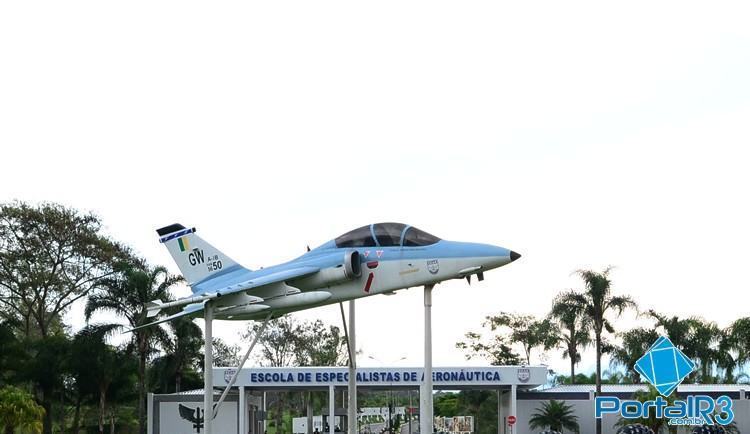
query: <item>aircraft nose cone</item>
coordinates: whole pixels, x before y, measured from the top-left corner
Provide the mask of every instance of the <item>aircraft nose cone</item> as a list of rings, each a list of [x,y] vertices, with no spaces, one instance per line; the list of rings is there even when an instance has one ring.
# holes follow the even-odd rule
[[[514,251],[510,251],[510,258],[511,262],[512,262],[520,258],[521,256],[520,254]]]

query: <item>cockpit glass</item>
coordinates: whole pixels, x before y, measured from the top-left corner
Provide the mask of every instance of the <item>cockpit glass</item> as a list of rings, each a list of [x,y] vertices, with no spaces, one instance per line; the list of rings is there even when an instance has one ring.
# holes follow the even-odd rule
[[[373,225],[373,229],[376,238],[380,246],[399,246],[403,230],[406,226],[405,224],[397,223],[381,223]]]
[[[378,223],[378,224],[363,226],[339,236],[334,240],[337,248],[375,247],[376,245],[385,247],[402,245],[402,233],[403,235],[403,246],[413,247],[416,246],[425,246],[437,243],[441,239],[428,233],[416,228],[400,223]],[[373,232],[375,236],[373,239]]]
[[[434,236],[428,233],[414,227],[407,228],[404,238],[403,246],[424,246],[434,244],[441,240],[439,238]]]
[[[351,231],[336,238],[335,243],[337,247],[375,247],[375,241],[372,236],[369,224],[367,225]]]

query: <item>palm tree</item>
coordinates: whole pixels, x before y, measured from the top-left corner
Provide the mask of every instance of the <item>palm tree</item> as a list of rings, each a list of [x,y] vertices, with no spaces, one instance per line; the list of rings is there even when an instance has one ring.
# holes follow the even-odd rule
[[[712,377],[714,365],[732,366],[733,361],[720,351],[723,337],[722,330],[714,323],[698,317],[680,318],[676,316],[668,317],[650,310],[648,314],[656,320],[656,326],[662,328],[675,346],[679,347],[689,358],[698,360],[700,368],[700,378],[696,378],[698,373],[693,374],[692,379],[707,383],[716,379]]]
[[[575,432],[579,432],[580,428],[578,422],[578,418],[574,413],[572,406],[562,401],[552,400],[546,402],[542,402],[542,407],[535,409],[535,412],[529,420],[529,425],[531,429],[549,429],[553,431],[563,432],[563,428]]]
[[[736,381],[740,377],[747,374],[734,375],[733,371],[736,367],[741,365],[750,361],[750,317],[744,317],[736,320],[726,329],[724,339],[720,345],[724,359],[722,364],[725,369],[725,377],[727,377],[727,382]],[[730,355],[730,351],[734,352],[734,356]],[[728,359],[731,358],[731,363]]]
[[[590,320],[594,333],[596,353],[596,392],[597,396],[601,394],[601,358],[603,350],[603,332],[614,333],[614,328],[607,318],[609,312],[613,312],[618,316],[625,310],[629,308],[636,308],[636,304],[629,296],[612,296],[611,283],[609,276],[612,267],[608,267],[601,272],[589,270],[580,270],[576,273],[584,280],[585,290],[581,293],[571,291],[562,297],[563,302],[579,306],[584,315]],[[596,420],[596,433],[601,434],[601,419]]]
[[[714,364],[718,363],[721,358],[719,351],[719,347],[722,337],[722,333],[718,326],[712,322],[706,321],[701,318],[690,318],[692,331],[691,335],[690,346],[694,349],[695,357],[700,363],[700,369],[701,375],[700,382],[715,382],[716,379],[712,377]]]
[[[168,323],[171,330],[171,337],[164,344],[166,353],[153,361],[151,380],[156,379],[159,383],[162,393],[174,392],[179,393],[182,389],[183,380],[187,374],[195,372],[195,368],[199,367],[200,359],[202,354],[203,336],[201,329],[190,318],[182,317]]]
[[[7,434],[12,434],[16,428],[20,429],[24,432],[34,433],[38,434],[42,432],[45,411],[43,407],[37,404],[31,394],[21,389],[11,386],[6,386],[0,390],[0,429]]]
[[[85,314],[87,321],[96,311],[108,311],[113,312],[125,319],[131,329],[146,324],[153,319],[146,316],[146,303],[155,300],[170,301],[171,297],[169,290],[184,279],[179,276],[170,275],[165,267],[160,266],[152,268],[145,265],[138,260],[131,263],[118,265],[118,273],[102,281],[101,289],[89,297],[85,309]],[[134,349],[138,359],[138,409],[139,433],[145,434],[146,430],[145,410],[146,388],[146,363],[148,355],[154,350],[157,342],[168,342],[168,337],[164,329],[157,327],[149,327],[133,331],[130,345]]]
[[[555,299],[550,315],[551,319],[556,322],[560,332],[560,339],[564,346],[563,357],[570,358],[570,378],[571,384],[575,384],[575,366],[580,362],[581,358],[580,350],[590,345],[592,341],[590,337],[591,323],[587,317],[583,315],[582,308],[580,304],[570,302],[570,298],[565,294],[561,294]]]
[[[661,329],[676,347],[680,348],[689,358],[694,358],[696,351],[692,346],[691,336],[693,325],[691,318],[681,318],[675,315],[670,317],[666,315],[658,313],[653,310],[649,310],[647,315],[655,319],[655,327]]]
[[[95,388],[98,395],[99,412],[98,419],[99,434],[104,433],[105,413],[107,406],[107,395],[111,384],[120,370],[122,361],[115,349],[106,343],[106,338],[121,326],[115,324],[105,324],[101,325],[89,325],[76,334],[73,344],[73,353],[86,365],[78,366],[77,381],[88,382]]]
[[[611,365],[624,367],[631,381],[635,383],[640,383],[640,376],[634,368],[635,363],[640,359],[658,338],[658,333],[653,329],[648,329],[638,327],[620,334],[622,341],[622,345],[614,347],[611,353]]]

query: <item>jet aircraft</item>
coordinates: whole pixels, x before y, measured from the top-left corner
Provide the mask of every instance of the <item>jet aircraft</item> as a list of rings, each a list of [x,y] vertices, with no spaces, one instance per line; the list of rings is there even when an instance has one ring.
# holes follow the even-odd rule
[[[465,278],[470,282],[472,274],[482,281],[486,271],[505,265],[519,258],[519,254],[506,248],[485,244],[443,240],[415,227],[400,223],[378,223],[357,228],[323,244],[288,262],[256,270],[247,269],[199,237],[195,228],[187,228],[180,224],[173,224],[157,230],[160,240],[167,248],[192,291],[192,296],[169,302],[153,301],[147,305],[147,317],[156,317],[162,309],[178,306],[185,306],[182,311],[141,327],[169,321],[182,316],[202,317],[205,303],[212,302],[215,319],[232,320],[259,320],[292,312],[378,294],[392,294],[399,289],[434,284],[450,279]]]

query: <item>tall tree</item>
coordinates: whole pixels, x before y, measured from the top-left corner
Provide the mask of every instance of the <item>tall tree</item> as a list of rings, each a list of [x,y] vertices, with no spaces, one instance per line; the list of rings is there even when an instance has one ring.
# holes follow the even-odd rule
[[[289,366],[295,359],[295,335],[298,330],[299,326],[294,317],[290,315],[288,315],[271,320],[264,332],[258,339],[258,343],[260,350],[260,355],[255,357],[261,366]],[[243,339],[249,340],[259,332],[262,326],[260,322],[255,322],[243,335]]]
[[[526,360],[526,364],[531,364],[531,358],[532,350],[536,348],[541,348],[547,350],[555,347],[560,342],[558,331],[554,324],[548,319],[537,319],[532,316],[513,313],[502,312],[495,316],[487,316],[483,326],[489,326],[492,331],[500,330],[505,331],[509,341],[513,343],[521,344],[524,350]]]
[[[715,323],[699,318],[695,317],[690,319],[691,325],[690,347],[694,350],[694,356],[699,362],[700,377],[699,381],[703,383],[715,382],[719,380],[713,376],[714,366],[718,364],[722,357],[719,350],[723,335],[721,330]]]
[[[17,328],[10,324],[8,320],[0,322],[0,347],[2,347],[2,351],[0,351],[0,387],[10,383],[14,383],[18,380],[19,374],[22,370],[27,357],[27,353],[22,341],[17,337],[16,332]]]
[[[240,353],[241,349],[238,345],[230,344],[226,343],[224,340],[215,337],[213,340],[213,358],[215,366],[223,366],[227,367],[238,366],[242,357]],[[204,360],[205,359],[200,359],[201,367]]]
[[[60,332],[46,337],[30,341],[27,346],[28,360],[23,367],[22,376],[34,386],[36,398],[41,404],[45,411],[43,428],[45,433],[51,433],[53,420],[53,395],[63,389],[67,361],[70,350],[70,340]]]
[[[656,328],[661,330],[672,342],[676,346],[684,352],[690,357],[695,357],[695,350],[692,346],[691,336],[693,324],[689,318],[681,318],[675,315],[671,316],[658,313],[653,310],[649,310],[647,315],[654,319]]]
[[[667,316],[650,310],[649,315],[656,320],[656,326],[664,331],[673,343],[684,352],[686,356],[698,362],[699,370],[691,376],[694,381],[709,382],[717,380],[713,375],[714,367],[721,363],[725,365],[732,365],[733,361],[720,351],[720,347],[725,336],[716,324],[697,317],[680,318],[676,316]]]
[[[468,360],[478,357],[485,359],[492,365],[502,366],[503,365],[516,365],[520,363],[520,357],[511,347],[507,337],[502,335],[496,334],[487,340],[480,333],[472,332],[465,333],[466,341],[460,341],[455,344],[456,348],[466,351],[465,358]]]
[[[563,293],[554,300],[550,316],[557,326],[560,331],[560,340],[564,348],[563,357],[569,358],[570,362],[570,382],[575,385],[575,367],[581,360],[580,351],[591,344],[591,321],[583,313],[583,309],[581,305],[577,303],[571,303],[568,297]]]
[[[256,358],[261,366],[286,366],[293,364],[300,366],[340,366],[346,363],[348,356],[344,337],[338,327],[325,325],[322,321],[298,321],[291,314],[270,321],[263,334],[259,337],[258,342],[260,353]],[[281,391],[277,396],[274,427],[277,431],[282,428],[282,410],[289,395]],[[259,332],[262,325],[256,322],[243,335],[243,339],[249,340]],[[312,400],[312,396],[308,396],[304,399]]]
[[[631,381],[637,384],[641,382],[640,375],[634,368],[635,364],[646,352],[658,338],[658,333],[652,328],[642,328],[638,327],[619,334],[622,341],[622,345],[614,347],[611,353],[611,364],[624,367]]]
[[[74,302],[84,297],[106,277],[113,273],[113,262],[126,256],[126,249],[100,233],[102,225],[97,215],[82,213],[55,203],[45,203],[35,206],[20,202],[0,204],[0,300],[5,312],[11,314],[20,321],[25,337],[48,336],[55,325],[61,323],[61,316]]]
[[[182,277],[170,275],[164,267],[159,266],[151,268],[138,261],[131,261],[118,264],[116,273],[102,280],[100,289],[91,294],[87,301],[84,313],[88,321],[95,312],[102,311],[112,312],[125,319],[130,329],[146,324],[152,320],[146,316],[146,303],[154,300],[171,301],[170,289],[184,279]],[[160,327],[149,327],[133,331],[130,344],[138,358],[138,387],[139,391],[138,408],[139,433],[146,434],[145,405],[147,387],[146,364],[148,357],[158,344],[168,342],[168,336],[165,330]]]
[[[297,366],[344,366],[348,360],[348,354],[345,337],[338,327],[332,325],[326,326],[320,319],[313,322],[304,322],[299,325],[295,334],[294,353]]]
[[[596,394],[601,395],[601,374],[602,376],[601,361],[603,350],[603,332],[614,333],[614,328],[608,319],[609,314],[613,313],[618,316],[629,308],[636,308],[636,304],[629,296],[616,296],[612,295],[611,281],[609,277],[612,268],[610,267],[600,272],[589,270],[580,270],[576,273],[583,279],[585,288],[583,292],[570,292],[564,295],[564,302],[579,305],[583,313],[591,322],[594,334],[596,353]],[[601,434],[601,419],[596,420],[596,433]]]
[[[201,366],[203,339],[203,333],[199,326],[194,323],[192,318],[181,317],[168,323],[171,332],[168,340],[163,343],[165,353],[153,361],[151,367],[150,383],[158,386],[158,390],[163,393],[181,392],[184,377],[196,372],[196,367]],[[231,365],[223,365],[220,360],[216,365],[223,366]]]
[[[113,347],[107,344],[106,338],[120,326],[112,324],[89,325],[77,333],[73,342],[75,356],[80,357],[85,361],[85,372],[79,374],[78,381],[90,382],[89,387],[96,390],[98,401],[98,428],[100,434],[104,433],[105,420],[107,407],[107,398],[110,386],[122,368],[122,358]]]
[[[732,356],[732,363],[724,363],[725,369],[728,369],[724,376],[728,378],[727,382],[735,381],[740,375],[734,375],[732,371],[738,366],[746,363],[750,361],[750,317],[744,317],[736,320],[728,327],[725,333],[725,338],[722,344],[723,353],[725,357]],[[734,352],[733,357],[729,352]]]

